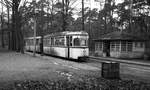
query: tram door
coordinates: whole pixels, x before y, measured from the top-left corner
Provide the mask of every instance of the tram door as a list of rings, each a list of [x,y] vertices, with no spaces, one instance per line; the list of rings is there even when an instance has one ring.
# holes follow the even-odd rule
[[[71,42],[72,40],[72,36],[66,36],[67,41],[66,39],[67,46],[67,50],[66,53],[67,54],[67,58],[70,58],[70,46],[72,46]]]

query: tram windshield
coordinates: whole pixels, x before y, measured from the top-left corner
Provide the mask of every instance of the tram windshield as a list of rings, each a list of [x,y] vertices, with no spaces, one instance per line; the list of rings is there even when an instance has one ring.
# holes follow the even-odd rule
[[[79,37],[75,37],[73,40],[73,46],[88,46],[88,39],[86,38]]]

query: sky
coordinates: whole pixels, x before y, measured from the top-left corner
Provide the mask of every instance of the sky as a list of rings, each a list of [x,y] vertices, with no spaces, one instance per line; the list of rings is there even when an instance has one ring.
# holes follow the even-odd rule
[[[103,0],[96,0],[99,1],[99,2],[95,2],[95,0],[84,0],[85,4],[90,4],[88,5],[92,7],[90,8],[95,8],[95,7],[99,8],[101,6],[97,6],[99,5],[101,4],[99,3],[105,1]],[[33,1],[31,0],[21,0],[20,6],[24,4],[22,3],[25,1]],[[115,1],[117,4],[122,2],[123,1],[125,0],[115,0]],[[81,4],[81,0],[76,0],[77,2],[77,4],[82,5]],[[91,3],[86,3],[87,1]],[[98,4],[96,5],[95,3],[96,3]],[[39,0],[35,0],[37,1]],[[71,0],[73,1],[75,0],[73,0]],[[60,1],[61,1],[62,0],[60,0]],[[77,5],[77,6],[78,6],[79,5]]]
[[[85,7],[90,7],[91,9],[96,8],[98,8],[98,10],[102,8],[103,5],[103,3],[99,3],[105,1],[103,0],[96,0],[101,2],[94,2],[94,0],[84,0],[85,4]],[[76,1],[77,2],[73,5],[72,6],[76,8],[77,8],[77,10],[81,9],[82,6],[81,1],[82,0],[80,0]],[[21,2],[19,6],[23,5],[24,1],[33,1],[31,0],[21,0]],[[115,0],[115,1],[117,4],[122,2],[123,1],[125,0]],[[0,14],[2,10],[2,5],[0,3]],[[5,6],[3,10],[6,11],[6,10]],[[37,1],[39,0],[35,0]],[[100,6],[101,4],[102,6]],[[60,0],[60,1],[61,1],[62,0]],[[87,1],[88,1],[88,2],[87,3]]]
[[[85,2],[84,7],[89,7],[91,9],[98,8],[96,9],[101,10],[103,8],[104,4],[104,0],[96,0],[100,2],[95,2],[95,0],[84,0]],[[81,0],[77,0],[80,2],[75,2],[78,4],[73,4],[77,6],[72,6],[77,8],[77,11],[74,12],[77,13],[80,11],[81,11],[82,5]],[[124,1],[122,0],[115,0],[116,4],[121,3]],[[78,17],[80,17],[76,14],[75,14],[72,16],[76,19]]]

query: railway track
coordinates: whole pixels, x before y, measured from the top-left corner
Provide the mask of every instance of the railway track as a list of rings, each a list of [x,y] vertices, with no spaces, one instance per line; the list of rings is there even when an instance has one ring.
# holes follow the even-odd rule
[[[121,59],[111,58],[99,57],[89,56],[89,60],[91,61],[95,61],[100,63],[105,62],[114,62],[126,64],[134,65],[145,66],[150,67],[150,62],[136,61],[123,60]]]
[[[146,67],[150,67],[150,62],[142,62],[142,61],[129,61],[130,60],[116,59],[116,58],[94,57],[94,56],[90,56],[88,57],[89,59],[88,59],[89,61],[95,61],[100,63],[102,63],[102,62],[117,62],[117,63],[129,64],[129,65],[139,65],[139,66],[146,66]],[[51,55],[43,54],[47,56],[51,56]],[[52,56],[52,57],[58,58],[58,57],[55,56]],[[65,58],[63,58],[64,60]],[[60,57],[59,58],[60,58]],[[62,58],[61,58],[62,59]],[[72,61],[73,61],[73,60]]]

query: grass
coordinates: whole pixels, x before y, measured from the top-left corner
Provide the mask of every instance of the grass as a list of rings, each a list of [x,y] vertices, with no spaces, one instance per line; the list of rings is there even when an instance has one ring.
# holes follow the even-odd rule
[[[29,81],[31,80],[25,81],[17,81],[10,85],[6,87],[1,88],[1,90],[150,90],[150,84],[148,83],[138,82],[131,80],[109,80],[99,77],[95,78],[95,77],[86,76],[83,78],[78,80],[72,81],[66,79],[57,81],[46,80],[36,81]]]

